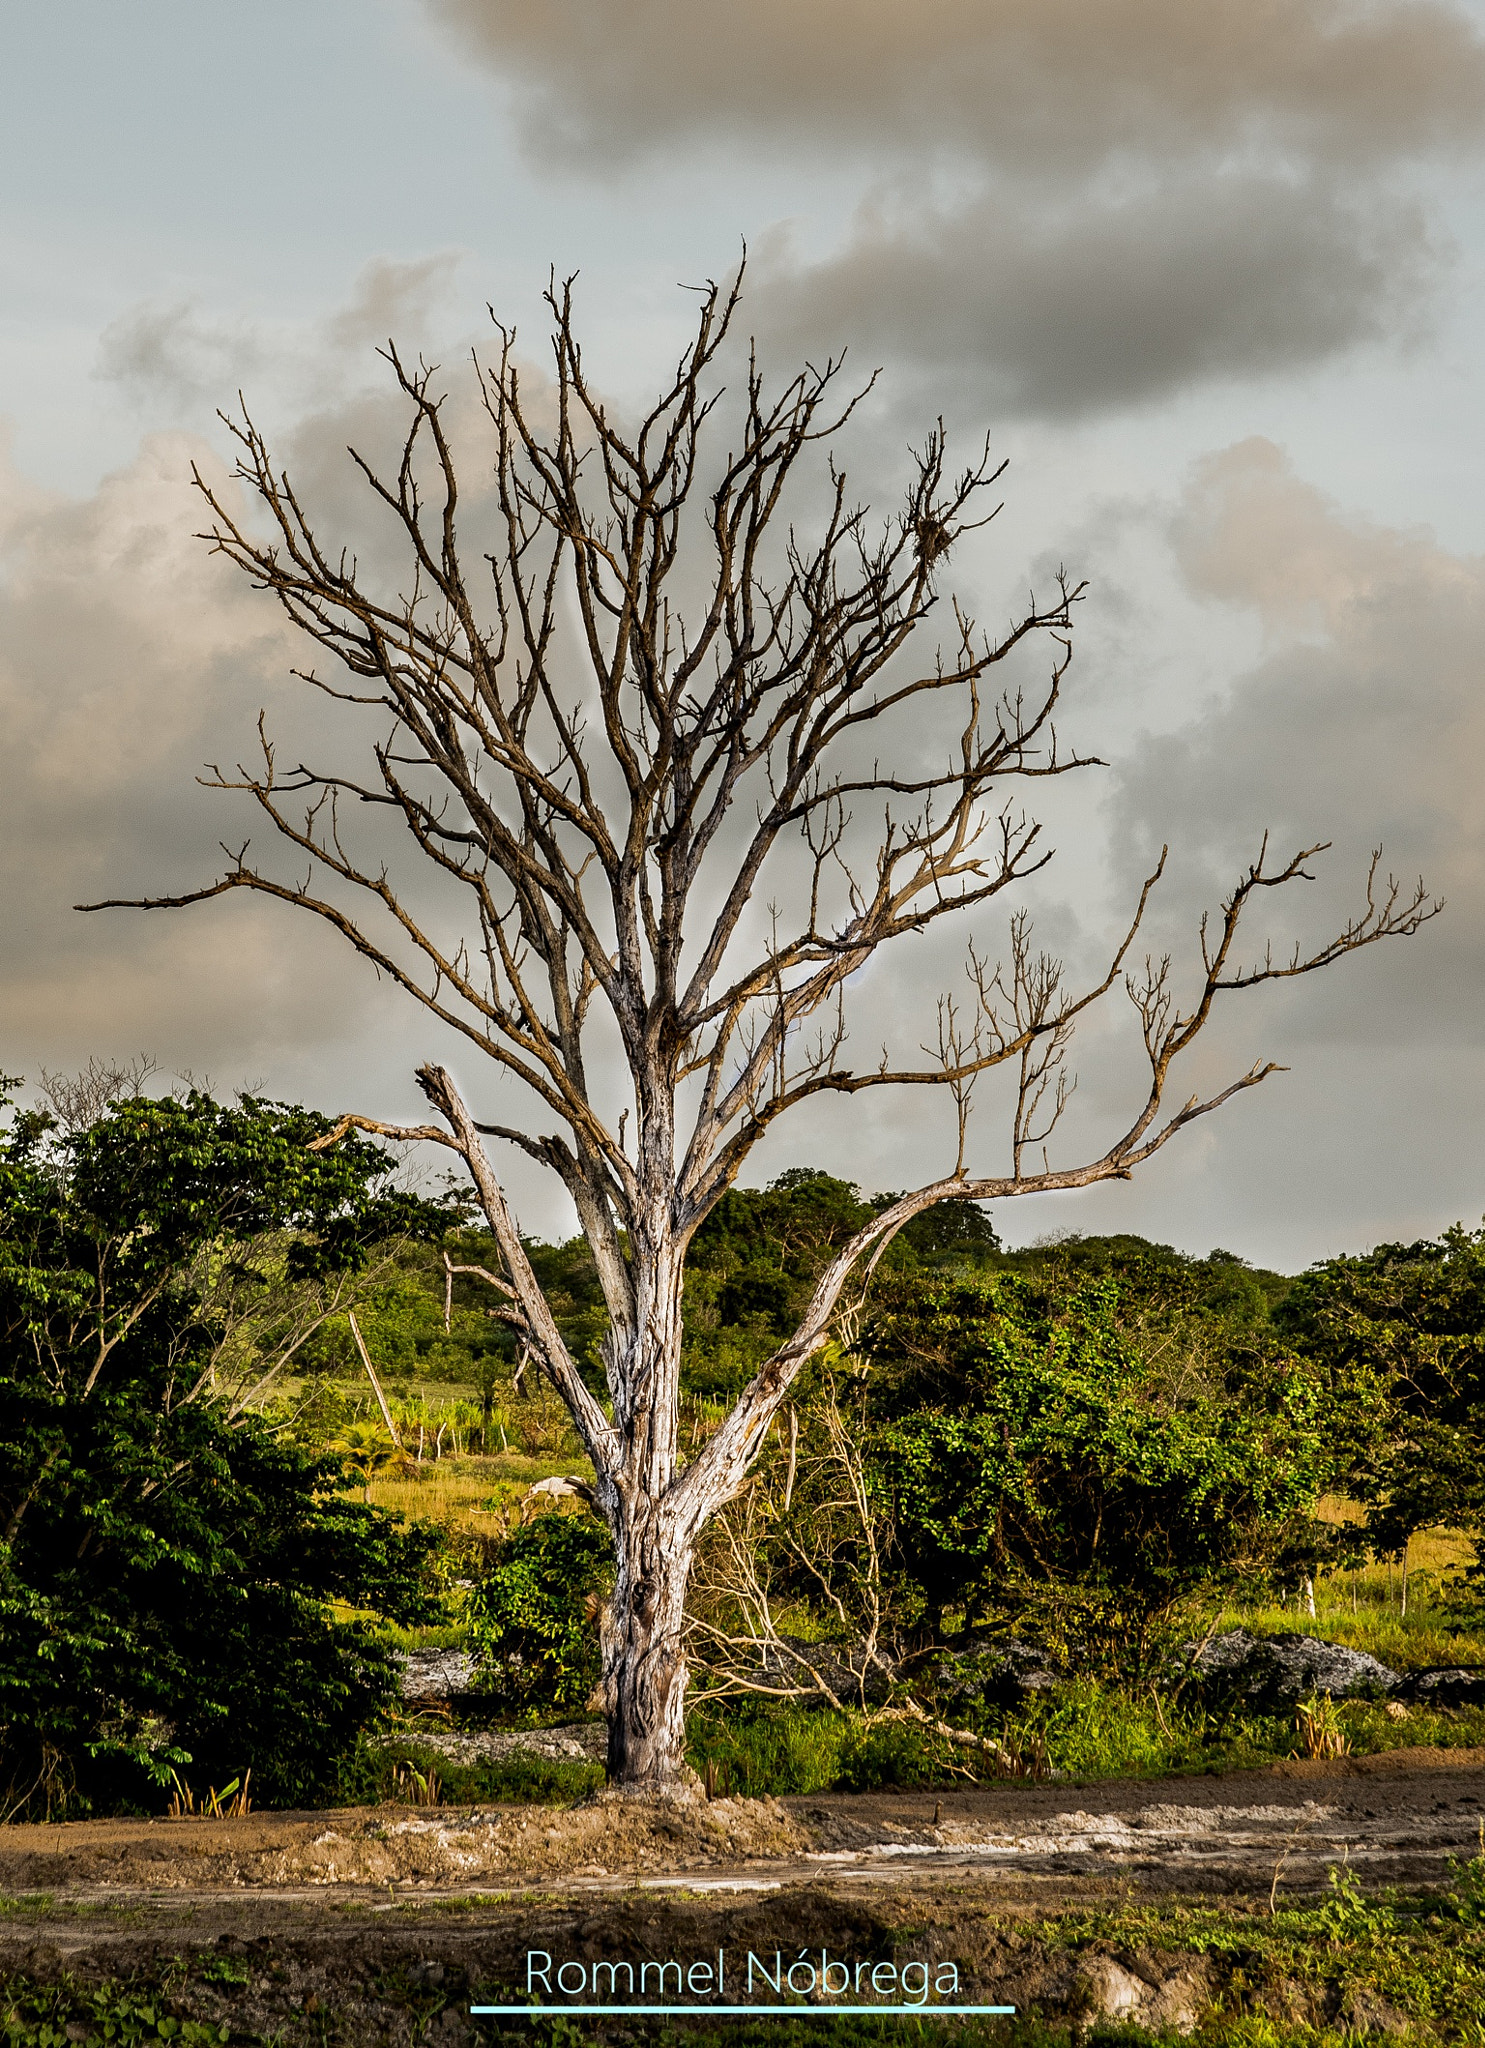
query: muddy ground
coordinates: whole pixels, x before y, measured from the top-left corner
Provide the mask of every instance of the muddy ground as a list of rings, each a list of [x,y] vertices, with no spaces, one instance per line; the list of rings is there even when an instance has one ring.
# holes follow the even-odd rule
[[[1350,1867],[1369,1888],[1427,1889],[1485,1845],[1485,1750],[1421,1751],[1156,1782],[1007,1784],[931,1794],[835,1795],[772,1802],[720,1801],[665,1812],[607,1800],[575,1809],[379,1809],[251,1816],[240,1820],[118,1821],[0,1829],[0,1968],[38,1978],[176,1980],[177,2010],[248,2036],[466,2043],[502,2023],[470,2021],[468,2005],[524,1996],[528,1952],[575,1962],[811,1953],[954,1966],[965,2003],[1003,2002],[1058,2018],[1098,2012],[1155,2026],[1191,2027],[1224,1991],[1221,1959],[1129,1945],[1060,1947],[1037,1929],[1067,1910],[1201,1900],[1262,1921],[1271,1899],[1323,1890],[1333,1867]]]

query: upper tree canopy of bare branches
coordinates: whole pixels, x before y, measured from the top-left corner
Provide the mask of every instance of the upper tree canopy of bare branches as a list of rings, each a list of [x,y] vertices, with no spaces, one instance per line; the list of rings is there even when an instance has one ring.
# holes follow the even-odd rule
[[[720,411],[719,369],[738,289],[705,291],[694,336],[660,401],[631,428],[614,416],[584,368],[568,288],[552,288],[553,381],[527,393],[507,330],[480,376],[491,495],[466,509],[438,372],[387,350],[408,423],[394,472],[351,454],[401,539],[406,580],[390,589],[320,534],[249,416],[228,420],[255,523],[202,477],[211,545],[274,596],[329,664],[304,682],[382,720],[364,768],[282,765],[266,732],[258,765],[211,779],[248,797],[297,858],[285,871],[242,849],[215,884],[148,904],[170,907],[248,888],[320,917],[479,1054],[474,1090],[498,1076],[525,1089],[526,1113],[495,1123],[434,1064],[418,1075],[438,1121],[401,1130],[462,1155],[500,1248],[502,1310],[563,1396],[592,1460],[618,1563],[603,1645],[612,1777],[626,1786],[673,1786],[682,1772],[683,1603],[694,1543],[709,1515],[737,1491],[791,1381],[825,1336],[847,1288],[908,1218],[939,1200],[1002,1198],[1126,1177],[1184,1127],[1274,1071],[1261,1062],[1206,1095],[1172,1099],[1176,1068],[1224,996],[1320,968],[1380,938],[1414,931],[1433,906],[1372,874],[1358,917],[1311,952],[1240,952],[1239,930],[1255,901],[1304,879],[1317,846],[1248,866],[1202,932],[1193,995],[1180,1002],[1168,963],[1136,952],[1156,867],[1102,973],[1075,989],[1014,915],[1000,962],[973,921],[968,999],[940,1004],[934,1057],[848,1059],[851,978],[935,925],[988,911],[1050,857],[1022,803],[1026,785],[1089,765],[1054,735],[1081,586],[1064,578],[997,634],[940,593],[957,542],[991,515],[999,468],[987,452],[955,470],[940,426],[912,459],[901,506],[883,522],[859,507],[828,449],[857,404],[832,361],[771,388],[750,356],[737,399]],[[689,1239],[777,1119],[815,1097],[907,1089],[944,1092],[958,1125],[941,1173],[876,1215],[824,1270],[804,1318],[689,1464],[676,1446],[682,1264]],[[585,1386],[529,1267],[486,1138],[517,1147],[560,1177],[594,1252],[610,1315],[607,1404]],[[1075,1028],[1106,997],[1130,1002],[1148,1073],[1118,1137],[1091,1156],[1053,1162]],[[349,830],[350,802],[388,811],[465,909],[457,941]],[[975,1082],[1002,1067],[1014,1076],[1008,1143],[993,1154],[968,1119]],[[1014,652],[1040,640],[1049,653],[1037,692],[997,684]]]

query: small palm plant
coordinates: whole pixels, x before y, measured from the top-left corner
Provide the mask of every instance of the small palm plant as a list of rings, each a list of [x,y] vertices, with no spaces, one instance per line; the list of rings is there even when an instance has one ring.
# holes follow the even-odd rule
[[[361,1479],[367,1502],[371,1497],[371,1481],[374,1474],[396,1461],[399,1454],[383,1428],[373,1423],[358,1420],[345,1423],[337,1437],[330,1442],[328,1449],[342,1457]]]

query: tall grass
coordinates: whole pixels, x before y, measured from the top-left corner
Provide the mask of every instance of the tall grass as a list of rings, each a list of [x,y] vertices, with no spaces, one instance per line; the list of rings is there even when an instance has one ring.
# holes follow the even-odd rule
[[[941,1786],[964,1781],[963,1752],[909,1722],[874,1723],[860,1712],[806,1709],[797,1705],[743,1706],[732,1702],[693,1706],[688,1718],[688,1760],[716,1794],[752,1797]]]
[[[1219,1630],[1241,1625],[1257,1633],[1304,1632],[1366,1651],[1396,1670],[1442,1665],[1485,1665],[1485,1616],[1464,1611],[1457,1603],[1457,1573],[1474,1558],[1470,1539],[1444,1528],[1418,1533],[1408,1546],[1406,1608],[1402,1561],[1372,1561],[1356,1569],[1324,1573],[1315,1584],[1315,1616],[1310,1617],[1304,1596],[1291,1596],[1287,1601],[1231,1602],[1217,1618]],[[1343,1504],[1327,1503],[1335,1520],[1350,1517],[1334,1510]]]
[[[498,1803],[572,1805],[603,1784],[605,1772],[600,1764],[572,1759],[543,1757],[526,1750],[467,1763],[455,1762],[438,1749],[411,1738],[380,1744],[363,1741],[342,1763],[338,1795],[342,1804],[421,1803],[408,1793],[409,1779],[437,1780],[437,1802],[451,1807]]]
[[[375,1504],[414,1519],[430,1520],[453,1527],[466,1527],[480,1534],[497,1534],[509,1517],[509,1509],[535,1481],[558,1474],[588,1476],[592,1470],[585,1459],[574,1459],[564,1453],[532,1456],[514,1452],[505,1455],[450,1458],[374,1474],[369,1495]],[[492,1509],[491,1500],[501,1503]]]

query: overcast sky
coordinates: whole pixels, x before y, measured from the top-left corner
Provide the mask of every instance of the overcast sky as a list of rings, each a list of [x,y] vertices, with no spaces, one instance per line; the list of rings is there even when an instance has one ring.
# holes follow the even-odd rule
[[[147,1051],[167,1070],[389,1117],[419,1114],[413,1066],[449,1045],[333,940],[273,904],[237,899],[171,915],[78,917],[73,902],[207,881],[241,817],[194,782],[202,762],[242,758],[260,707],[295,730],[294,649],[276,612],[194,542],[189,465],[221,468],[226,442],[213,414],[239,392],[333,518],[356,516],[342,448],[387,430],[378,344],[392,334],[461,378],[490,304],[537,354],[547,267],[577,272],[589,366],[622,407],[663,375],[695,303],[677,289],[752,257],[748,318],[772,363],[835,348],[884,373],[852,450],[860,488],[890,503],[909,447],[939,414],[965,451],[987,430],[1010,461],[1003,513],[957,580],[993,616],[1061,562],[1090,579],[1064,730],[1110,764],[1046,805],[1060,859],[1036,897],[1043,928],[1073,962],[1093,959],[1162,842],[1173,872],[1157,933],[1188,957],[1197,918],[1259,844],[1332,841],[1305,909],[1317,926],[1357,902],[1371,849],[1448,900],[1424,933],[1232,1009],[1197,1079],[1272,1057],[1289,1068],[1175,1146],[1133,1182],[1000,1215],[1012,1242],[1067,1228],[1139,1230],[1202,1254],[1216,1245],[1289,1270],[1329,1253],[1479,1220],[1485,1208],[1485,496],[1485,7],[1451,0],[635,0],[258,0],[246,11],[167,0],[0,0],[0,267],[1,1070],[28,1076]],[[755,1173],[819,1164],[878,1189],[943,1171],[943,1133],[912,1103],[829,1108],[773,1138]],[[1118,1118],[1133,1076],[1115,1035],[1084,1046],[1069,1159]],[[871,992],[874,1007],[911,1036],[916,1000],[959,969],[943,946]],[[565,1231],[563,1205],[512,1170],[527,1227]],[[1004,1139],[987,1098],[975,1132],[986,1172],[1002,1170]],[[454,1061],[476,1100],[486,1083],[466,1054]]]

